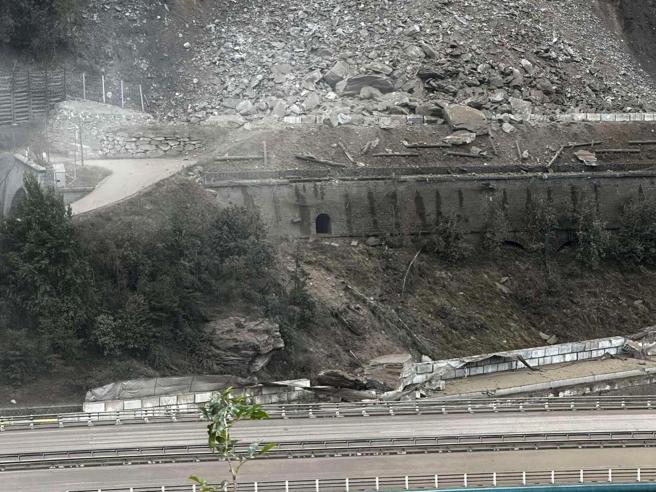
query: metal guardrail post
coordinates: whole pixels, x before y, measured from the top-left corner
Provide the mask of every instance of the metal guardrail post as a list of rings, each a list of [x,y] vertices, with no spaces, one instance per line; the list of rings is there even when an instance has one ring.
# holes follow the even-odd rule
[[[320,490],[319,479],[316,479],[315,482],[315,492],[319,492]]]
[[[552,470],[551,473],[551,484],[555,484],[555,470]]]
[[[379,479],[378,475],[376,478],[375,476],[375,490],[378,491],[380,490]]]
[[[579,481],[580,483],[584,483],[584,471],[582,468],[580,471],[579,477]]]
[[[613,480],[612,473],[612,469],[609,468],[608,471],[608,482],[611,482],[611,484]]]
[[[254,492],[258,492],[258,482],[253,482],[253,488]],[[194,492],[195,490],[195,484],[194,486]]]
[[[346,478],[345,481],[345,492],[349,492],[350,488],[349,483],[349,478]]]
[[[497,474],[498,473],[494,472],[492,478],[492,483],[495,488],[497,485]]]
[[[409,488],[409,478],[407,475],[403,478],[405,478],[405,490],[408,490]]]
[[[636,480],[637,482],[641,482],[641,470],[639,467],[636,472]]]
[[[526,471],[523,471],[522,474],[522,485],[526,486]]]

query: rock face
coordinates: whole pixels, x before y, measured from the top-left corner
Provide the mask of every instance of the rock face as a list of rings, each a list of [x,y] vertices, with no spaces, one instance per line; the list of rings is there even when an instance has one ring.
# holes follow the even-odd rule
[[[206,326],[211,334],[211,347],[214,366],[213,370],[217,372],[227,372],[233,374],[255,373],[261,370],[270,360],[275,351],[285,347],[279,329],[279,325],[267,319],[261,319],[250,320],[242,317],[232,316],[211,321]]]
[[[448,105],[443,111],[446,120],[454,130],[467,130],[480,135],[484,135],[490,132],[487,119],[482,111],[463,105]]]

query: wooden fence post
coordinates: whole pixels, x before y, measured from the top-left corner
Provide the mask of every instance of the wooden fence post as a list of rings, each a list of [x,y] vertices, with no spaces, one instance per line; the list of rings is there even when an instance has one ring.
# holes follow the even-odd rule
[[[121,99],[121,107],[124,108],[124,81],[122,80],[120,81]]]
[[[83,92],[83,100],[86,100],[86,74],[84,73],[82,74]]]
[[[102,101],[104,105],[106,102],[106,96],[105,83],[105,79],[104,75],[101,75],[102,89]]]
[[[139,90],[140,94],[141,106],[142,112],[145,112],[144,100],[143,95],[142,86],[143,85],[139,84]]]

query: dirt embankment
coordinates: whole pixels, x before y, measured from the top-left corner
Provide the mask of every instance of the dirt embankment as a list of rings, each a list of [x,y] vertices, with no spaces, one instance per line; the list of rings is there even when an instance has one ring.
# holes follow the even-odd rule
[[[601,0],[600,7],[611,28],[625,41],[636,56],[642,66],[652,77],[656,78],[656,0]]]

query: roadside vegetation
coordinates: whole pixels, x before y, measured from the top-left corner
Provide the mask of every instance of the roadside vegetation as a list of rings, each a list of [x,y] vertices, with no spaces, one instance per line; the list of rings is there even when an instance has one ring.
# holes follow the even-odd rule
[[[27,53],[39,59],[51,59],[58,49],[71,46],[80,26],[80,13],[84,0],[9,0],[0,2],[0,46],[5,46],[18,51]]]
[[[261,307],[261,311],[280,322],[283,333],[300,328],[306,323],[313,304],[304,292],[306,280],[299,265],[288,285],[280,281],[273,249],[266,238],[266,230],[258,215],[241,208],[220,209],[197,200],[179,200],[152,225],[120,224],[90,219],[75,223],[68,208],[50,191],[42,189],[32,178],[25,182],[27,194],[14,216],[3,221],[0,226],[0,304],[0,370],[8,382],[19,384],[47,371],[59,363],[73,363],[90,355],[110,359],[137,358],[156,370],[165,372],[173,367],[202,372],[208,359],[206,324],[209,312],[217,308],[243,304]]]

